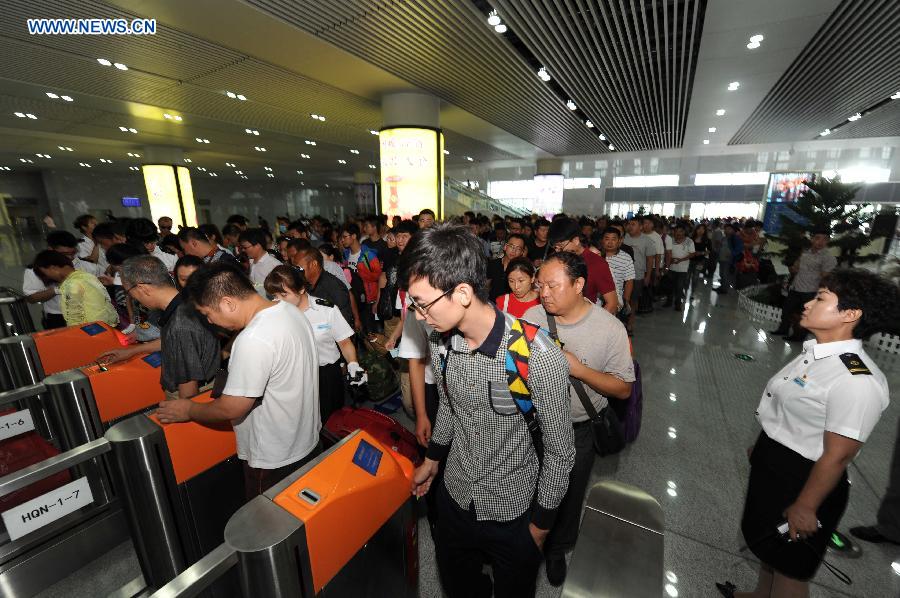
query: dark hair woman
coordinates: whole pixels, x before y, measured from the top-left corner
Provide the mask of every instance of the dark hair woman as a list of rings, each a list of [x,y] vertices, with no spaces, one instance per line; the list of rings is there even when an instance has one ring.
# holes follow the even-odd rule
[[[526,257],[518,257],[510,261],[505,271],[507,282],[511,292],[498,296],[495,301],[498,308],[505,313],[508,313],[517,318],[521,318],[529,308],[539,303],[538,294],[534,287],[535,275],[535,268],[532,261]]]
[[[723,596],[778,598],[808,596],[808,582],[821,562],[829,539],[841,519],[848,501],[849,487],[846,469],[874,428],[889,400],[888,380],[863,349],[862,341],[876,332],[887,331],[900,321],[900,292],[895,284],[865,270],[836,270],[824,276],[815,297],[805,304],[800,323],[816,337],[803,345],[803,352],[772,377],[764,389],[757,414],[762,430],[750,454],[751,471],[741,527],[746,544],[761,562],[757,589],[750,593],[736,593],[733,583],[716,584]]]

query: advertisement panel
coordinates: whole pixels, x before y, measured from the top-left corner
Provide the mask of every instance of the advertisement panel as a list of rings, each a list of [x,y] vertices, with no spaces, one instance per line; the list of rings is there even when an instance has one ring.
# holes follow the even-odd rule
[[[438,219],[442,218],[443,198],[443,135],[439,130],[413,127],[397,127],[381,130],[379,134],[380,146],[381,197],[382,213],[391,217],[397,214],[406,220],[426,208],[433,210]]]
[[[142,166],[147,195],[147,199],[150,207],[152,221],[157,222],[159,218],[166,216],[173,219],[173,231],[177,231],[181,225],[196,227],[197,223],[196,211],[189,170],[185,167],[159,164]]]

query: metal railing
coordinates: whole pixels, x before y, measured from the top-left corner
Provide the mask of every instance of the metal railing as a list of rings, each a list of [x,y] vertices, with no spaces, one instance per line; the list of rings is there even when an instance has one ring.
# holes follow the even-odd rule
[[[223,543],[191,566],[167,584],[152,594],[150,598],[193,598],[206,590],[238,564],[238,557],[235,550]]]
[[[105,438],[100,438],[49,458],[32,465],[6,475],[0,479],[0,498],[50,476],[69,469],[107,453],[111,451],[111,444]]]
[[[13,288],[7,287],[0,287],[0,332],[0,336],[5,337],[32,333],[36,331],[29,307],[23,295]]]
[[[480,191],[471,188],[463,182],[447,178],[445,182],[445,212],[444,217],[461,216],[463,212],[468,211],[485,214],[497,214],[504,216],[522,217],[530,214],[530,212],[507,205],[495,199]],[[455,202],[460,209],[450,206],[447,202]]]

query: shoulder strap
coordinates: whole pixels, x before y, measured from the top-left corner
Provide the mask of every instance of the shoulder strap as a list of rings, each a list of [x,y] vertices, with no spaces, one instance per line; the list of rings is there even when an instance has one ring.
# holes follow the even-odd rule
[[[509,296],[509,294],[505,294],[504,297],[503,306],[502,310],[504,313],[508,313],[509,301],[510,301]]]
[[[585,410],[591,420],[598,420],[598,414],[592,403],[588,397],[582,381],[570,375],[569,380]],[[556,321],[554,315],[548,314],[548,326],[552,337],[555,341],[560,342],[558,336]]]
[[[507,346],[506,361],[507,380],[509,389],[514,402],[522,415],[532,439],[533,444],[540,460],[542,460],[543,450],[542,435],[528,384],[529,363],[533,340],[539,330],[537,326],[520,319],[514,319],[504,315],[509,332],[509,341]]]

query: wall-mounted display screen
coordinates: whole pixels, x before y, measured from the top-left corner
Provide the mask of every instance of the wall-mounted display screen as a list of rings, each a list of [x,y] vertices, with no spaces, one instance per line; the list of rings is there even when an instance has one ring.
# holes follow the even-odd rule
[[[443,134],[438,130],[425,128],[400,127],[380,130],[380,144],[381,202],[382,213],[390,217],[397,215],[407,219],[427,208],[435,212],[438,218],[442,218],[443,200]]]
[[[534,176],[534,197],[533,204],[528,207],[533,213],[548,216],[562,212],[563,197],[565,182],[565,177],[561,174],[544,174]]]
[[[813,172],[772,172],[769,176],[768,184],[766,190],[765,202],[774,203],[783,203],[796,201],[801,194],[807,190],[807,186],[804,183],[809,180],[814,179],[817,173]]]
[[[137,197],[122,197],[121,202],[122,206],[124,207],[141,208],[141,199]]]

